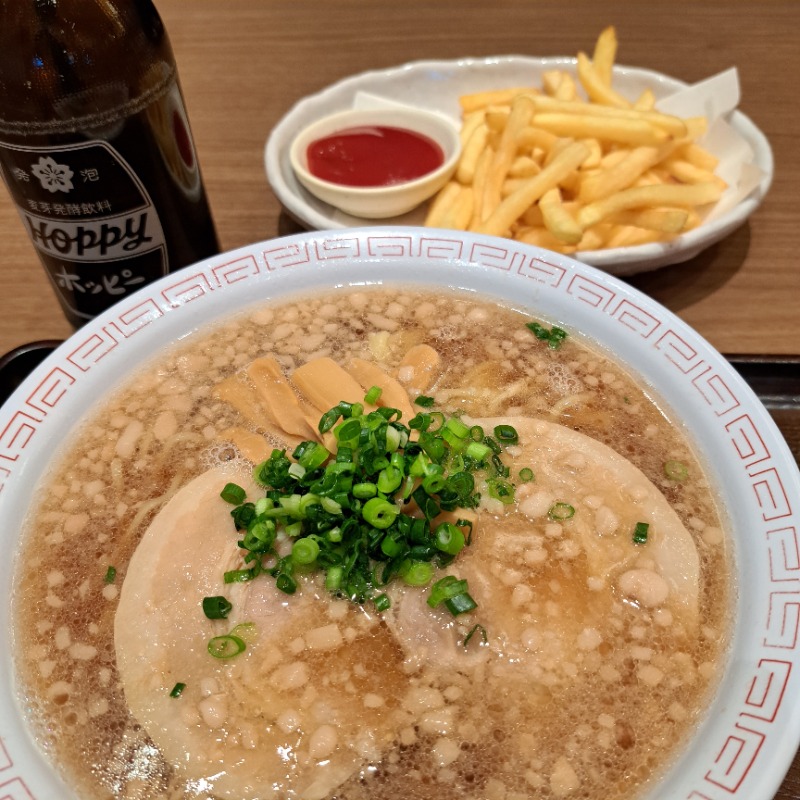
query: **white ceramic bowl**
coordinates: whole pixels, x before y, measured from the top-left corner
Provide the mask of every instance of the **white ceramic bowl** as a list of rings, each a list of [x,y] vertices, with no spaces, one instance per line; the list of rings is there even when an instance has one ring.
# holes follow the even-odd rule
[[[343,212],[314,196],[298,180],[289,161],[290,146],[298,131],[316,119],[352,107],[359,93],[367,93],[424,109],[441,112],[460,124],[459,96],[467,93],[521,85],[541,85],[542,75],[546,70],[559,69],[576,73],[576,59],[569,57],[537,58],[515,54],[482,58],[418,61],[387,69],[366,72],[351,76],[297,102],[274,127],[267,140],[264,153],[267,178],[276,195],[290,215],[311,229],[336,229],[362,226],[369,223],[365,218]],[[716,218],[668,242],[576,253],[575,258],[616,275],[630,275],[691,259],[741,226],[758,207],[771,185],[774,167],[772,152],[767,138],[746,115],[737,110],[730,115],[728,122],[753,152],[753,165],[763,173],[757,188],[739,203]],[[659,100],[687,87],[684,81],[646,69],[615,65],[613,79],[615,88],[626,97],[634,100],[648,86]],[[424,221],[425,207],[418,207],[407,214],[381,221],[392,225],[420,225]]]
[[[289,151],[289,159],[295,174],[304,187],[319,199],[349,214],[371,219],[379,219],[401,215],[415,208],[435,194],[452,176],[460,156],[461,146],[458,127],[448,118],[443,115],[413,108],[391,108],[355,109],[344,110],[318,119],[306,127],[294,138]],[[437,143],[443,150],[443,161],[439,167],[415,179],[391,185],[363,187],[338,184],[318,178],[308,168],[307,148],[315,140],[344,130],[364,126],[384,126],[406,129],[423,135]]]
[[[50,464],[54,448],[108,390],[172,342],[213,321],[258,302],[312,290],[327,292],[338,286],[379,284],[461,288],[497,300],[592,338],[636,374],[682,420],[719,493],[731,533],[738,589],[732,614],[735,633],[718,692],[676,762],[647,799],[772,800],[800,741],[800,640],[798,624],[800,601],[800,473],[769,414],[725,359],[675,315],[626,284],[572,259],[501,239],[417,228],[374,227],[300,235],[254,244],[180,270],[132,295],[83,327],[30,375],[0,411],[0,574],[0,597],[10,597],[14,550],[39,479]],[[26,732],[12,672],[9,603],[0,603],[0,798],[73,798]]]

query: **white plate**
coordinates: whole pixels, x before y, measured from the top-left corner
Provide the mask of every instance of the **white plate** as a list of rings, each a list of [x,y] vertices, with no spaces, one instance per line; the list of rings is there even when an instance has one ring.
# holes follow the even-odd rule
[[[732,613],[736,633],[717,695],[671,772],[647,799],[772,800],[800,742],[800,639],[798,628],[800,601],[800,476],[790,452],[768,413],[725,359],[675,315],[620,280],[569,258],[503,239],[421,228],[372,227],[359,229],[310,233],[254,244],[180,270],[132,295],[83,327],[47,358],[0,409],[0,632],[0,798],[44,800],[72,797],[27,733],[12,674],[9,602],[13,562],[19,534],[40,478],[52,459],[54,446],[106,392],[168,344],[217,319],[251,305],[313,289],[324,292],[338,286],[376,284],[459,288],[497,300],[592,338],[642,378],[684,424],[719,493],[732,536],[738,593]]]
[[[575,71],[575,58],[536,58],[520,56],[502,56],[489,58],[448,61],[419,61],[384,70],[361,73],[338,82],[318,93],[300,100],[276,125],[266,143],[265,158],[267,177],[275,193],[288,212],[301,223],[312,229],[338,229],[368,225],[372,221],[344,214],[314,197],[298,183],[289,162],[289,146],[300,130],[317,118],[351,107],[357,92],[366,92],[444,113],[460,122],[459,96],[466,93],[519,85],[540,85],[543,71],[556,68]],[[628,275],[688,260],[737,229],[758,206],[768,190],[772,180],[773,160],[769,142],[750,119],[739,111],[734,111],[728,121],[753,150],[755,164],[764,174],[759,186],[745,199],[724,215],[669,242],[578,253],[576,258],[616,275]],[[684,82],[649,70],[620,66],[614,66],[614,86],[622,94],[634,100],[648,86],[659,99],[687,87]],[[422,225],[425,214],[424,206],[397,218],[380,221],[387,224]]]

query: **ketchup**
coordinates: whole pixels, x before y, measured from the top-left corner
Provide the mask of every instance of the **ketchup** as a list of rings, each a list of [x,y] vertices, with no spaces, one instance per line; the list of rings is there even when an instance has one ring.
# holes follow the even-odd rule
[[[316,178],[341,185],[367,187],[387,186],[411,181],[437,169],[444,161],[444,152],[437,143],[425,135],[403,128],[370,125],[345,129],[314,141],[307,148],[308,169]]]

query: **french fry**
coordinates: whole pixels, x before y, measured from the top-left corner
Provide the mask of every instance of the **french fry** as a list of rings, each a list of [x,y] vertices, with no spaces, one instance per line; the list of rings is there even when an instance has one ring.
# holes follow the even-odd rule
[[[428,227],[444,227],[443,223],[446,217],[449,213],[450,207],[455,203],[460,191],[460,185],[455,181],[450,181],[441,189],[432,202],[429,207],[423,224]]]
[[[543,248],[567,254],[574,253],[577,248],[573,245],[566,245],[558,239],[545,227],[525,227],[520,229],[515,238],[519,241]]]
[[[551,149],[559,137],[534,125],[527,127],[520,135],[519,143],[521,148],[531,148],[529,149],[540,148],[546,152]]]
[[[660,161],[662,157],[660,149],[655,147],[639,147],[631,150],[614,164],[604,169],[599,170],[596,174],[586,177],[581,183],[578,195],[579,199],[582,203],[589,203],[594,202],[630,186],[649,169]]]
[[[577,221],[584,228],[598,223],[619,212],[635,208],[658,206],[674,206],[685,207],[700,206],[715,202],[720,198],[723,189],[716,183],[702,183],[688,186],[684,185],[664,184],[629,188],[604,199],[585,206],[579,211]]]
[[[683,159],[677,158],[670,158],[664,161],[663,166],[670,175],[683,183],[692,184],[708,182],[718,182],[723,183],[722,180],[711,171],[695,165]]]
[[[545,227],[558,239],[562,242],[569,245],[575,245],[579,243],[583,235],[583,231],[569,211],[563,205],[560,190],[556,187],[546,192],[541,198],[538,204],[541,210]]]
[[[630,226],[617,226],[605,242],[605,248],[630,247],[664,240],[663,235],[658,232]]]
[[[507,105],[511,103],[516,95],[522,93],[529,93],[533,91],[532,87],[517,87],[508,89],[480,92],[471,94],[463,95],[458,99],[463,112],[466,113],[487,107],[493,105]]]
[[[463,184],[471,184],[473,180],[476,166],[480,155],[486,147],[488,138],[488,129],[485,124],[481,123],[473,131],[464,147],[457,167],[456,176],[457,180]]]
[[[548,70],[542,74],[541,87],[520,86],[466,94],[459,98],[462,110],[462,154],[452,180],[441,189],[430,205],[425,224],[510,237],[564,253],[628,246],[670,239],[701,224],[709,204],[717,201],[727,186],[715,172],[718,160],[698,143],[709,125],[705,117],[683,119],[657,111],[654,91],[646,87],[633,102],[618,93],[612,83],[618,43],[613,25],[599,34],[591,57],[578,52],[577,68]]]
[[[533,121],[536,126],[559,136],[585,139],[590,138],[636,146],[661,144],[669,140],[669,134],[661,128],[641,120],[620,119],[602,116],[544,112],[535,114]]]
[[[577,69],[580,82],[590,99],[596,103],[623,108],[628,108],[631,104],[623,97],[603,82],[586,54],[579,51],[577,58]]]
[[[475,129],[485,123],[485,110],[479,110],[464,115],[462,121],[462,125],[460,133],[462,148],[465,147]]]
[[[485,111],[485,121],[488,128],[494,132],[502,132],[507,122],[510,115],[510,104],[503,106],[489,106]]]
[[[677,152],[681,158],[698,167],[712,172],[716,169],[719,160],[709,152],[693,142],[690,142],[679,147]]]
[[[591,138],[583,140],[585,144],[589,147],[590,153],[589,158],[583,163],[581,168],[585,170],[593,169],[599,166],[603,155],[602,147],[599,140]]]
[[[527,180],[523,186],[502,201],[486,220],[477,227],[478,232],[499,236],[504,234],[523,212],[550,189],[555,187],[565,177],[582,163],[590,154],[589,149],[582,142],[574,142],[556,157],[553,162],[543,169],[540,174]]]
[[[542,211],[538,203],[532,205],[523,213],[519,219],[521,224],[528,227],[544,227],[544,221]]]
[[[578,96],[577,85],[573,77],[568,73],[564,73],[563,77],[555,93],[554,97],[559,100],[568,101],[575,100]]]
[[[626,119],[643,121],[662,128],[675,137],[683,137],[687,135],[687,127],[685,122],[677,117],[649,110],[644,110],[632,108],[621,108],[591,103],[561,101],[543,95],[531,97],[537,112],[548,112],[596,116],[617,119]]]
[[[521,133],[528,125],[534,112],[534,105],[529,95],[519,94],[513,100],[509,117],[504,128],[487,177],[483,192],[481,215],[483,219],[487,219],[501,200],[503,183],[518,151],[519,147],[518,141]]]
[[[545,155],[543,163],[543,166],[547,166],[561,153],[574,142],[574,139],[567,137],[559,137],[554,142],[549,151]]]
[[[650,110],[654,108],[656,103],[656,99],[654,94],[650,88],[646,88],[639,96],[633,105],[633,108],[640,110]]]
[[[456,230],[466,230],[472,219],[474,207],[474,192],[471,186],[462,186],[451,204],[445,208],[441,222],[438,227]]]
[[[473,191],[473,209],[472,218],[468,226],[468,230],[473,230],[483,221],[482,212],[482,201],[484,189],[489,170],[493,160],[494,152],[490,145],[480,155],[477,163],[472,185]]]
[[[618,42],[615,29],[612,25],[603,30],[597,38],[592,58],[593,66],[599,80],[606,86],[610,88],[612,81],[612,70],[616,57]]]
[[[603,249],[606,245],[606,241],[613,231],[612,227],[604,224],[600,224],[585,230],[582,238],[577,246],[577,250],[582,251],[587,251]]]
[[[623,211],[608,217],[608,222],[613,224],[637,227],[669,234],[676,234],[682,232],[689,218],[689,211],[685,209],[647,209],[640,211]]]
[[[527,155],[523,155],[517,157],[512,164],[508,173],[509,177],[530,177],[539,174],[542,168],[540,164],[533,158]]]
[[[542,88],[544,93],[554,98],[565,101],[578,99],[577,85],[571,74],[562,70],[551,70],[543,72],[543,84]]]

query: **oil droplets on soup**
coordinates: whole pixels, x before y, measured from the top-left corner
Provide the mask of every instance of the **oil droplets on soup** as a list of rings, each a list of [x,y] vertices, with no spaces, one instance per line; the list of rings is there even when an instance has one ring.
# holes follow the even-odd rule
[[[341,291],[328,297],[264,306],[195,335],[142,371],[85,421],[38,492],[18,562],[14,601],[19,679],[36,737],[81,798],[440,798],[636,798],[662,774],[701,716],[721,670],[729,626],[730,567],[712,491],[683,434],[627,372],[573,333],[556,349],[535,338],[518,312],[455,295],[409,291]],[[295,595],[282,594],[269,575],[227,586],[221,575],[243,564],[221,486],[233,479],[257,498],[251,463],[317,434],[309,422],[340,400],[359,403],[378,377],[406,422],[418,394],[433,396],[437,408],[488,430],[511,420],[520,438],[503,453],[516,489],[510,505],[493,498],[479,479],[474,538],[452,564],[436,573],[466,579],[478,608],[459,617],[425,603],[429,590],[396,582],[385,590],[392,604],[384,612],[331,595],[319,576],[298,574]],[[206,643],[242,623],[250,623],[245,652],[227,661],[211,658]],[[202,598],[225,594],[234,607],[226,620],[209,620],[202,614]],[[649,524],[648,541],[636,543],[632,534],[638,522]],[[680,464],[682,475],[664,473],[666,463]],[[476,624],[486,633],[463,645]],[[178,698],[169,695],[176,683],[186,684]],[[517,478],[527,468],[534,480]]]

